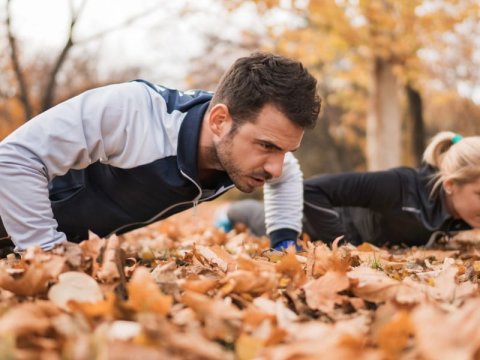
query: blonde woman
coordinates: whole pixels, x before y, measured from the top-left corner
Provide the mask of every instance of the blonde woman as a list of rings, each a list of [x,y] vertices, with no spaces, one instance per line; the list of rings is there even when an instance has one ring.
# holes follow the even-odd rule
[[[449,236],[458,231],[480,227],[480,136],[464,137],[451,132],[441,132],[433,138],[424,153],[424,166],[418,169],[401,167],[385,171],[357,173],[347,173],[316,176],[304,182],[304,227],[314,240],[330,242],[340,235],[345,235],[347,241],[354,243],[371,242],[379,245],[388,244],[423,245],[441,235]]]

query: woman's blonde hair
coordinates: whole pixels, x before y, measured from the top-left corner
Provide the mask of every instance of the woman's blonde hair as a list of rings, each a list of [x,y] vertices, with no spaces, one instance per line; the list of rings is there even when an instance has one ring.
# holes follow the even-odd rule
[[[432,193],[439,189],[445,180],[452,180],[461,185],[472,182],[480,178],[480,136],[473,136],[463,138],[453,132],[445,131],[439,133],[432,138],[423,155],[424,162],[437,168],[438,172],[435,177]]]

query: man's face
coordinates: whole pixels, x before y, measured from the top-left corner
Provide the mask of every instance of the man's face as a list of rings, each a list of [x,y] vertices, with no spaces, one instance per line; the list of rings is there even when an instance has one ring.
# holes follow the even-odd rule
[[[252,192],[254,188],[262,186],[268,180],[281,175],[286,152],[295,150],[299,147],[304,131],[290,120],[282,113],[272,105],[267,104],[262,109],[254,122],[247,122],[239,126],[233,133],[227,131],[215,144],[215,150],[220,163],[238,189],[244,192]]]

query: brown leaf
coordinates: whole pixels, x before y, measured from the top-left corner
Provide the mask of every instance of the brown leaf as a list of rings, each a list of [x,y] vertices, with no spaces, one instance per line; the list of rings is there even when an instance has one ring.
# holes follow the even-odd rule
[[[279,299],[275,301],[268,299],[264,297],[258,297],[253,300],[253,304],[259,309],[260,309],[266,314],[275,315],[276,322],[280,328],[287,329],[291,328],[292,324],[298,321],[298,316],[291,310]]]
[[[284,345],[280,345],[270,348],[266,348],[259,358],[281,360],[312,359],[382,359],[380,352],[369,349],[365,346],[365,336],[368,330],[367,326],[368,322],[365,317],[359,317],[354,319],[346,321],[340,321],[333,325],[324,323],[317,321],[310,321],[296,326],[289,329],[292,337],[292,342]]]
[[[50,252],[57,255],[64,256],[68,265],[69,265],[71,269],[76,269],[80,268],[83,264],[83,254],[82,250],[78,244],[71,242],[64,242],[52,249]]]
[[[118,268],[118,261],[119,257],[118,253],[120,244],[117,236],[113,234],[107,241],[105,250],[103,254],[103,261],[101,267],[97,272],[96,275],[99,281],[107,283],[112,283],[120,278],[120,274]]]
[[[346,247],[338,247],[338,243],[340,239],[336,239],[332,245],[331,251],[327,245],[322,243],[310,249],[308,255],[307,272],[307,276],[316,278],[324,274],[329,271],[333,271],[346,272],[350,265],[351,258],[349,251]]]
[[[241,294],[243,293],[247,293],[255,295],[259,295],[274,290],[278,285],[278,277],[276,273],[264,271],[257,272],[242,270],[238,270],[228,274],[220,283],[224,285],[221,290],[222,294],[237,293]]]
[[[154,281],[149,270],[143,267],[137,267],[130,281],[127,286],[129,298],[125,305],[130,308],[138,312],[152,312],[161,315],[166,315],[170,310],[172,303],[172,297],[162,294],[158,286]]]
[[[55,285],[51,287],[48,293],[48,298],[59,307],[64,310],[69,310],[68,302],[72,300],[78,302],[87,302],[94,303],[103,299],[103,295],[99,285],[94,279],[85,273],[77,272],[67,272],[59,275],[59,282]]]
[[[181,301],[195,312],[198,317],[205,325],[205,331],[208,337],[212,339],[221,339],[228,342],[233,341],[238,335],[241,325],[242,313],[234,306],[225,300],[213,300],[206,296],[196,293],[190,292],[186,292],[181,296]]]
[[[0,319],[0,333],[3,337],[8,334],[12,334],[16,337],[35,335],[42,336],[47,334],[52,328],[52,318],[57,315],[61,314],[61,311],[52,303],[48,301],[36,301],[38,302],[20,304],[5,313]]]
[[[61,256],[45,253],[39,249],[30,248],[25,255],[30,261],[21,260],[16,266],[24,270],[17,275],[8,273],[13,269],[5,262],[0,262],[0,287],[22,296],[33,296],[45,292],[50,281],[55,280],[64,268],[66,259]],[[39,255],[35,257],[34,253]]]
[[[263,347],[265,341],[257,337],[254,337],[247,334],[241,334],[237,340],[235,344],[235,352],[237,360],[250,360],[255,358]]]
[[[340,303],[344,300],[345,296],[338,295],[338,292],[348,289],[350,284],[349,280],[345,273],[337,272],[339,271],[328,271],[326,274],[317,279],[313,279],[303,286],[305,293],[307,303],[310,308],[320,310],[326,313],[329,313],[333,311],[335,304]]]
[[[367,266],[358,266],[346,274],[351,281],[353,293],[360,298],[373,302],[382,302],[390,300],[394,300],[400,303],[417,303],[426,299],[426,295],[422,292],[418,291],[417,287],[414,285],[407,284],[389,277],[383,272],[371,268]]]
[[[82,251],[85,261],[90,261],[91,267],[91,272],[89,272],[92,277],[96,278],[96,275],[102,264],[99,261],[102,250],[105,248],[107,241],[106,239],[102,239],[93,233],[89,233],[89,239],[82,241],[79,245]]]
[[[269,261],[265,261],[264,259],[253,259],[244,255],[239,257],[237,261],[238,269],[246,270],[249,271],[260,272],[264,271],[269,272],[276,272],[276,264]]]
[[[229,254],[218,245],[208,246],[204,246],[200,245],[195,247],[194,255],[204,264],[209,264],[213,266],[218,266],[222,271],[226,272],[234,270],[236,266],[236,262],[230,254]]]
[[[462,301],[467,297],[471,296],[478,293],[478,284],[474,284],[470,282],[465,282],[458,284],[456,280],[456,276],[458,272],[458,268],[455,264],[454,260],[450,258],[446,258],[438,271],[433,271],[421,273],[417,273],[416,276],[422,279],[429,284],[422,287],[431,297],[437,300],[451,303],[455,301]],[[418,286],[420,289],[421,285]]]
[[[414,327],[409,314],[405,311],[400,311],[394,315],[392,319],[381,327],[377,335],[378,346],[384,351],[388,358],[398,358],[403,350],[407,347],[410,339],[414,333]]]
[[[183,281],[180,286],[183,290],[187,290],[204,294],[210,290],[216,287],[218,283],[218,280],[209,278],[201,278],[197,279],[187,280]]]
[[[117,299],[114,293],[106,293],[105,299],[95,302],[78,302],[74,300],[69,300],[68,305],[69,309],[73,312],[78,312],[84,314],[87,318],[92,319],[102,317],[107,320],[116,318],[119,311],[117,307]]]
[[[480,350],[480,333],[478,330],[480,327],[480,299],[473,299],[468,301],[460,308],[447,312],[442,310],[434,304],[430,303],[423,304],[416,308],[411,316],[415,327],[416,339],[416,343],[421,354],[427,359],[445,360],[456,359],[473,359],[475,354]]]
[[[220,345],[215,342],[209,341],[199,334],[192,332],[188,332],[186,333],[168,333],[164,337],[168,343],[168,346],[176,350],[176,353],[183,354],[183,358],[203,360],[233,360],[233,354],[230,352],[223,349]]]
[[[295,288],[296,288],[304,284],[306,280],[305,272],[304,272],[302,264],[298,261],[294,249],[289,249],[276,265],[276,271],[290,279]]]
[[[155,348],[151,346],[138,345],[134,343],[121,341],[111,341],[105,344],[101,349],[92,349],[91,344],[90,345],[89,353],[90,357],[85,357],[82,359],[94,358],[98,359],[127,360],[131,359],[152,360],[164,359],[175,360],[180,360],[179,358],[159,347]]]

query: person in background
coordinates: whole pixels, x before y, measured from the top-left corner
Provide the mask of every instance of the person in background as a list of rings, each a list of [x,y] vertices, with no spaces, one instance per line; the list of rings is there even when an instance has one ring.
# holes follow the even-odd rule
[[[37,116],[16,130],[0,143],[0,238],[11,238],[18,252],[36,244],[46,250],[67,241],[79,242],[87,238],[89,230],[102,237],[123,233],[146,225],[215,198],[234,187],[246,193],[264,185],[267,231],[273,243],[297,238],[301,230],[302,204],[302,175],[297,161],[292,154],[300,145],[305,129],[315,126],[321,107],[316,80],[300,62],[273,54],[255,53],[237,60],[221,79],[215,94],[199,90],[182,92],[140,80],[93,89],[66,101]]]
[[[353,172],[315,176],[304,181],[304,215],[303,220],[304,230],[312,240],[319,240],[330,243],[339,236],[344,236],[345,241],[355,244],[369,242],[378,245],[424,245],[441,236],[449,237],[459,231],[474,228],[480,228],[480,136],[473,136],[464,138],[452,132],[439,132],[431,141],[423,155],[424,164],[421,168],[399,167],[384,171],[368,172]],[[252,208],[262,208],[262,204],[258,202],[241,207],[241,203],[230,205],[228,216],[231,222],[243,221],[257,233],[262,230],[257,225],[259,211]],[[247,214],[256,214],[251,217],[246,218]]]

